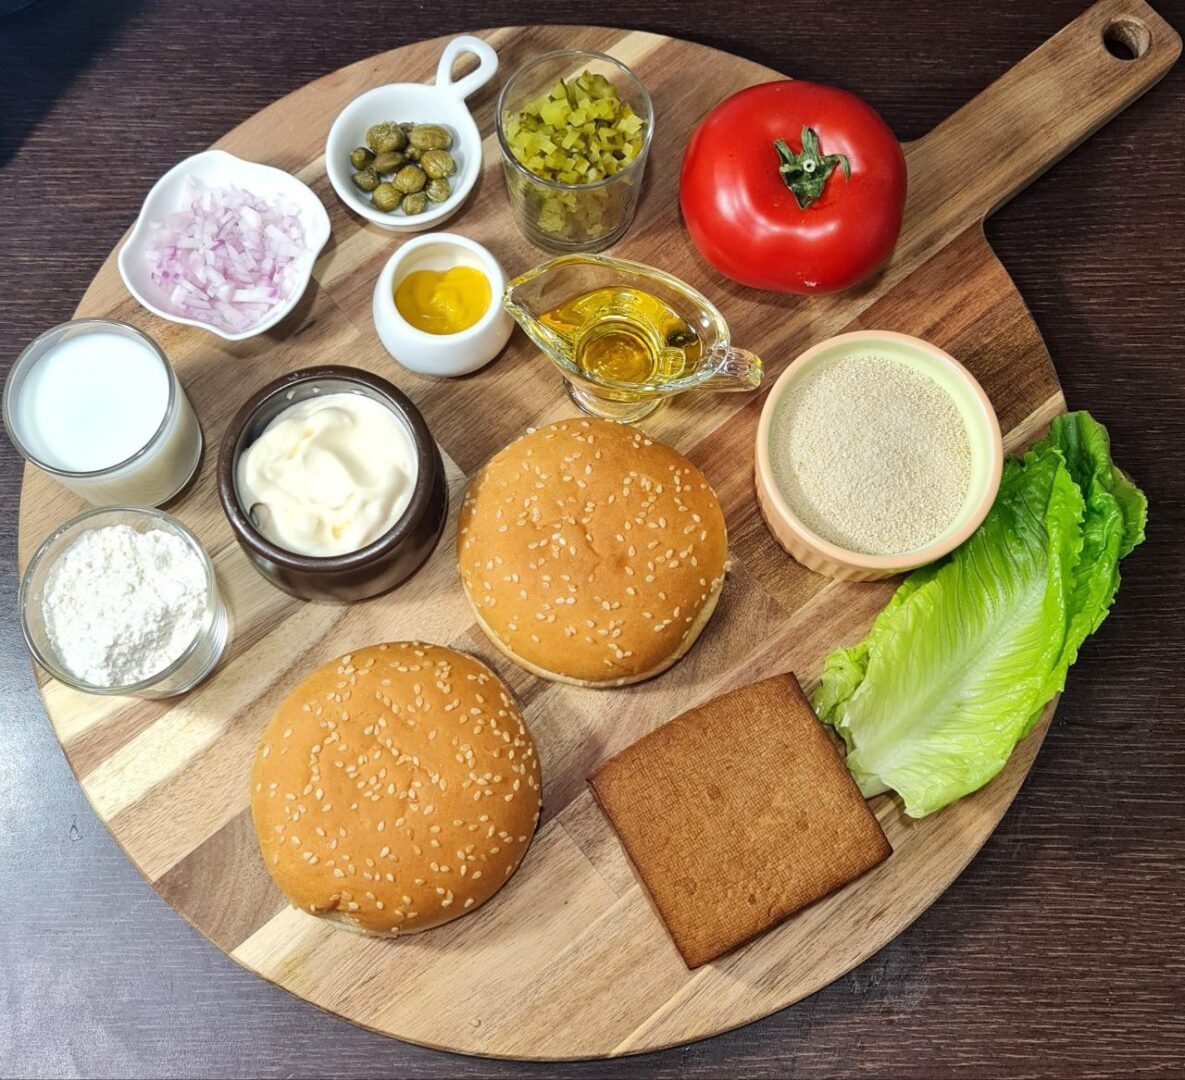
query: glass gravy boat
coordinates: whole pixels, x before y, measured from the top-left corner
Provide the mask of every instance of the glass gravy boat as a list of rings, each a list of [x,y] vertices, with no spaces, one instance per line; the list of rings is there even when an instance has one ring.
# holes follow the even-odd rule
[[[565,255],[547,262],[507,283],[502,302],[526,333],[560,370],[567,392],[578,408],[592,416],[630,424],[653,412],[666,398],[691,390],[748,391],[760,386],[763,368],[760,357],[731,345],[729,327],[715,306],[684,282],[643,264],[596,255]],[[598,298],[593,319],[564,322],[556,312],[573,301],[577,311],[589,295]],[[622,379],[618,348],[624,344],[629,359],[639,356],[650,362],[642,365],[625,365],[631,377]],[[640,296],[651,313],[662,312],[662,318],[638,318]]]

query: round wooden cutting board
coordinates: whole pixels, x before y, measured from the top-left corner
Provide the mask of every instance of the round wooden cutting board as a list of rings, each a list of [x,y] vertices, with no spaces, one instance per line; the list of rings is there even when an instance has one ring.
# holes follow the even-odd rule
[[[378,342],[369,317],[373,281],[400,238],[364,224],[341,206],[327,181],[321,154],[328,126],[347,100],[378,82],[431,79],[445,39],[388,52],[324,77],[265,109],[217,143],[229,151],[292,171],[312,186],[329,210],[334,232],[297,311],[268,334],[239,344],[159,320],[130,300],[109,257],[77,312],[126,320],[153,335],[174,362],[200,416],[207,447],[198,481],[172,510],[198,534],[212,556],[233,616],[233,638],[219,670],[199,689],[170,702],[82,696],[39,675],[49,716],[68,759],[98,816],[159,893],[217,946],[262,977],[350,1021],[414,1042],[468,1053],[527,1058],[571,1058],[631,1053],[697,1039],[769,1014],[817,990],[881,948],[933,902],[970,860],[1002,816],[1030,767],[1050,717],[1019,747],[1003,773],[979,792],[926,819],[911,822],[891,796],[873,804],[895,852],[881,867],[734,954],[694,972],[686,970],[584,783],[594,766],[685,708],[749,681],[793,669],[810,688],[829,649],[860,638],[895,586],[837,583],[802,569],[777,547],[759,517],[752,488],[752,444],[763,395],[686,396],[643,425],[694,458],[715,486],[727,515],[733,568],[714,619],[690,655],[660,678],[629,689],[593,691],[542,682],[508,664],[475,627],[458,581],[453,547],[455,516],[468,474],[526,427],[572,414],[554,370],[518,332],[499,361],[472,377],[453,381],[424,379],[393,364]],[[694,124],[721,97],[778,73],[702,46],[640,32],[569,26],[495,29],[482,34],[500,53],[503,77],[541,51],[568,46],[608,51],[636,70],[653,95],[657,119],[647,181],[635,224],[613,253],[673,270],[719,303],[739,345],[764,355],[768,384],[811,342],[846,329],[873,326],[925,336],[972,369],[995,404],[1009,451],[1036,437],[1065,405],[1040,333],[981,232],[984,216],[1158,79],[1176,58],[1177,35],[1139,0],[1103,0],[925,138],[907,146],[911,189],[903,234],[891,263],[872,283],[841,296],[807,299],[755,293],[719,278],[697,257],[680,225],[676,193],[681,150]],[[520,871],[489,905],[441,929],[398,940],[364,939],[288,907],[262,866],[248,809],[248,776],[254,745],[273,708],[311,667],[369,643],[421,638],[472,651],[504,675],[519,695],[540,748],[545,781],[543,822]],[[213,461],[228,418],[254,389],[286,370],[326,362],[359,365],[391,378],[418,403],[441,446],[450,472],[452,517],[436,553],[415,578],[386,597],[348,607],[300,603],[268,585],[239,551],[217,501]],[[484,173],[469,202],[448,227],[486,244],[514,275],[544,259],[515,232],[493,137],[486,135]],[[40,472],[26,473],[20,527],[22,565],[50,529],[84,507]],[[496,83],[471,100],[481,131],[490,133]],[[1139,58],[1125,64],[1102,45],[1125,26]]]

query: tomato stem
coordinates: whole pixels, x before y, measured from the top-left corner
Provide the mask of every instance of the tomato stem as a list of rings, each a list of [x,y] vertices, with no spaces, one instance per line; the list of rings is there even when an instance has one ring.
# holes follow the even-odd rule
[[[842,168],[845,178],[850,181],[851,177],[850,165],[847,156],[838,154],[822,155],[817,133],[808,126],[804,126],[801,133],[802,151],[796,155],[784,140],[778,138],[774,144],[780,163],[778,168],[782,181],[794,195],[800,209],[807,209],[820,197],[831,174],[837,165]]]

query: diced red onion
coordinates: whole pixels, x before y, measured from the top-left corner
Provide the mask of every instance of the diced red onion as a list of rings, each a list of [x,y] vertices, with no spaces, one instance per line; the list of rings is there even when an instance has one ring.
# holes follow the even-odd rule
[[[192,176],[186,183],[186,208],[151,223],[148,251],[152,279],[166,293],[170,307],[179,315],[211,324],[233,333],[246,331],[262,322],[277,305],[287,300],[299,277],[293,262],[307,247],[296,207],[282,197],[274,203],[241,188],[211,188]]]

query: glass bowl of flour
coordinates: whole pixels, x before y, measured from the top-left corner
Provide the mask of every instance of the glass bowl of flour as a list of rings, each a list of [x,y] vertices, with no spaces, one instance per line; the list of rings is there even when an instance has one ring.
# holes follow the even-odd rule
[[[157,698],[176,696],[198,685],[216,666],[228,639],[228,619],[212,564],[197,538],[175,518],[158,510],[133,507],[109,507],[88,511],[58,527],[37,549],[22,578],[19,599],[24,637],[36,661],[58,681],[86,693]]]

